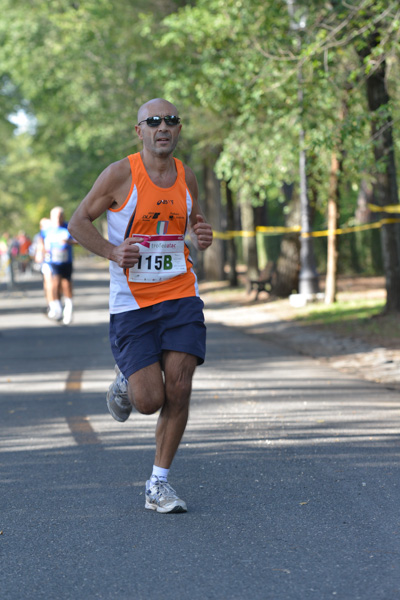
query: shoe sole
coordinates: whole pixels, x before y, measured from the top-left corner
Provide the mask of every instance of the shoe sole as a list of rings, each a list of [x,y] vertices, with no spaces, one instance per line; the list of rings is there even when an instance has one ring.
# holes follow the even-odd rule
[[[145,505],[145,509],[152,510],[164,514],[183,513],[187,512],[187,508],[182,506],[183,505],[177,505],[171,509],[162,508],[157,505],[150,503],[146,501]]]

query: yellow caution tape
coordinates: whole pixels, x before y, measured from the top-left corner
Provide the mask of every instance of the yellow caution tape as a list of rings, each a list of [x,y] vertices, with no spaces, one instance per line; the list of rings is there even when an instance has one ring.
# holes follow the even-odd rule
[[[377,229],[387,224],[400,223],[400,219],[391,218],[387,218],[372,223],[344,228],[340,228],[333,230],[317,231],[308,233],[304,232],[300,234],[302,238],[317,237],[322,237],[332,235],[338,235],[360,231],[364,231],[372,229]]]
[[[301,238],[320,237],[326,237],[330,235],[338,235],[360,231],[364,231],[372,229],[377,229],[387,224],[400,223],[400,219],[394,218],[385,218],[375,222],[361,225],[334,229],[336,230],[325,230],[309,232],[301,232],[301,227],[299,226],[288,227],[272,226],[262,226],[256,227],[255,231],[227,231],[225,232],[213,231],[214,238],[224,240],[232,239],[238,237],[245,237],[247,238],[256,236],[257,233],[266,235],[271,234],[279,234],[291,232],[300,232]]]
[[[255,231],[244,230],[240,231],[227,231],[225,232],[213,231],[213,234],[216,239],[220,239],[225,240],[232,239],[236,237],[254,237],[257,233],[268,234],[278,234],[290,232],[301,232],[301,226],[288,227],[278,226],[258,226]]]
[[[219,232],[214,230],[213,233],[214,238],[225,240],[234,239],[232,238],[239,237],[254,237],[256,232],[252,231],[235,231]]]
[[[279,227],[277,226],[275,227],[260,226],[256,228],[256,232],[259,233],[279,233],[294,232],[298,232],[302,231],[300,226],[286,227]]]
[[[381,206],[379,206],[375,204],[368,204],[368,208],[373,212],[377,212],[396,213],[400,213],[400,204]]]

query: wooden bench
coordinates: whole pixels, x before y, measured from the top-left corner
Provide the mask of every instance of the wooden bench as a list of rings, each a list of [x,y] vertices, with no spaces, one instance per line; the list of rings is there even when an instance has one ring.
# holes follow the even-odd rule
[[[249,294],[255,289],[256,291],[255,300],[257,300],[260,292],[264,291],[271,294],[273,276],[275,272],[275,261],[269,261],[265,267],[260,273],[258,279],[250,279],[248,282],[247,290]]]

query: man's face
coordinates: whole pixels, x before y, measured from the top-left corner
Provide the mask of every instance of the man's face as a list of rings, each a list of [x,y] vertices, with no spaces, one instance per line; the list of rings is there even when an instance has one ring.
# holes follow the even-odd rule
[[[150,127],[145,121],[135,127],[140,139],[142,139],[144,148],[152,154],[159,157],[166,157],[172,154],[178,142],[179,136],[181,129],[181,124],[173,126],[166,125],[164,118],[157,127]],[[165,102],[156,102],[146,105],[139,116],[140,122],[150,117],[156,116],[163,117],[167,115],[173,115],[178,116],[176,109],[173,105]]]

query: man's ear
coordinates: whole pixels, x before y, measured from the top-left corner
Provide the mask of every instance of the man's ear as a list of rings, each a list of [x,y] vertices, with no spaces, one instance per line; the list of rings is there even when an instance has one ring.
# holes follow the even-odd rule
[[[139,139],[143,139],[141,128],[139,125],[135,125],[135,130],[139,138]]]

